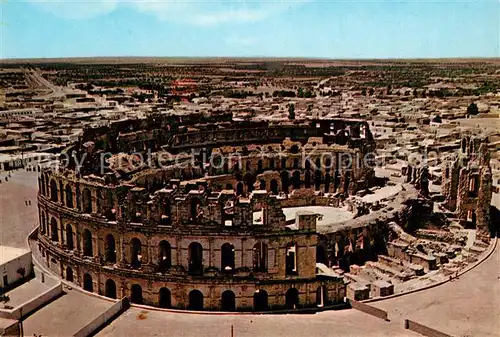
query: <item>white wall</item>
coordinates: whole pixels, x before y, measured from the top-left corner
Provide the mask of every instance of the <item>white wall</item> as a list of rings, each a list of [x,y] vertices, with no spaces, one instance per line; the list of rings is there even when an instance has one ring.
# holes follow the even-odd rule
[[[17,272],[19,268],[25,268],[25,277],[29,275],[32,271],[32,263],[31,252],[27,252],[27,253],[23,255],[0,266],[0,287],[5,287],[4,280],[4,276],[8,276],[7,277],[8,284],[12,284],[24,277]]]

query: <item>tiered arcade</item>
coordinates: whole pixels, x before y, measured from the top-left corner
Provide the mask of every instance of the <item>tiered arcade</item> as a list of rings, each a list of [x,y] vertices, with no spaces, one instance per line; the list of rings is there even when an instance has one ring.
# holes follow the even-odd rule
[[[88,291],[114,298],[129,297],[133,303],[141,303],[167,308],[233,311],[261,311],[327,306],[343,301],[345,285],[340,277],[318,273],[316,262],[323,258],[316,225],[318,215],[310,212],[298,212],[295,220],[286,221],[282,208],[315,204],[329,205],[372,184],[373,171],[362,158],[375,147],[367,122],[355,120],[316,120],[299,123],[279,124],[231,121],[230,114],[218,116],[155,116],[147,119],[118,122],[106,128],[86,130],[80,141],[65,152],[70,159],[65,166],[43,168],[39,181],[39,207],[40,215],[39,246],[48,266],[63,278],[79,285]]]

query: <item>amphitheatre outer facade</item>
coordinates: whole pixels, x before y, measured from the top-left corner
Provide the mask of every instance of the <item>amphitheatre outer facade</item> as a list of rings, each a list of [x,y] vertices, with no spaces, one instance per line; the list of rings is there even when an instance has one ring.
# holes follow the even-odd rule
[[[317,262],[329,265],[343,261],[343,251],[331,254],[326,237],[318,233],[317,221],[320,214],[298,210],[292,219],[285,218],[282,208],[315,205],[334,207],[347,195],[373,184],[373,169],[357,165],[362,157],[375,147],[367,122],[354,120],[320,120],[288,125],[246,122],[230,122],[230,114],[215,117],[189,116],[158,117],[145,120],[113,123],[109,128],[87,130],[79,143],[65,151],[71,159],[66,167],[44,168],[41,175],[39,196],[40,226],[39,246],[48,266],[63,278],[93,292],[114,298],[128,296],[133,303],[142,303],[161,307],[198,310],[259,311],[329,306],[342,302],[346,291],[345,283],[339,275],[318,272]],[[133,164],[138,152],[153,156],[152,163]],[[345,152],[358,159],[344,165],[340,162]],[[349,244],[350,237],[339,236],[336,241]],[[159,163],[163,153],[168,153],[170,162]],[[102,171],[102,155],[106,154],[106,168]],[[236,148],[225,144],[240,144]],[[233,160],[236,152],[240,159]]]

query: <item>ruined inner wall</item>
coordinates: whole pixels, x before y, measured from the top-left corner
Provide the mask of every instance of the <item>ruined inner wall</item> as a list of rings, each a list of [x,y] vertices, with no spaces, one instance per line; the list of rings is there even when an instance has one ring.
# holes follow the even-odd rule
[[[492,193],[492,176],[490,164],[490,156],[487,144],[487,139],[476,138],[468,136],[464,136],[461,141],[461,146],[456,159],[444,163],[442,193],[445,197],[445,205],[452,211],[456,211],[458,218],[464,225],[468,225],[477,228],[479,237],[485,240],[489,240],[490,208]]]

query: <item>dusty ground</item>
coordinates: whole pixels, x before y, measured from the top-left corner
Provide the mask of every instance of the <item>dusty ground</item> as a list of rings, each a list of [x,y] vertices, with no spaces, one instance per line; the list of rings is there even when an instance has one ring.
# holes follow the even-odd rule
[[[500,128],[500,118],[473,118],[469,119],[457,119],[456,122],[457,122],[463,127],[472,128],[476,128],[488,133],[489,132],[497,132]]]
[[[408,318],[457,337],[476,336],[500,336],[500,283],[500,246],[497,247],[493,255],[474,269],[453,281],[431,289],[396,298],[373,303],[373,305],[388,311],[390,320],[402,320]]]
[[[0,173],[0,178],[2,182],[0,185],[0,244],[10,246],[21,248],[26,248],[26,239],[31,230],[38,225],[38,210],[36,198],[38,188],[37,184],[38,173],[20,170],[18,171],[11,171],[11,176],[6,183],[5,178],[8,175],[4,172]],[[31,206],[26,206],[25,201],[31,200]]]
[[[354,214],[350,212],[343,208],[332,207],[322,206],[306,206],[302,207],[294,207],[282,208],[287,221],[290,220],[295,219],[297,212],[303,211],[317,213],[321,214],[322,218],[317,220],[317,226],[322,226],[322,225],[335,223],[345,221],[353,218]]]
[[[221,316],[190,314],[181,314],[143,310],[136,308],[131,308],[98,334],[99,337],[119,337],[128,335],[153,336],[174,336],[178,337],[189,336],[217,337],[230,335],[231,324],[234,328],[234,336],[243,337],[278,337],[282,336],[293,337],[313,336],[372,337],[399,336],[419,336],[419,335],[403,329],[403,325],[387,322],[353,309],[337,311],[332,311],[309,315],[225,315]]]

